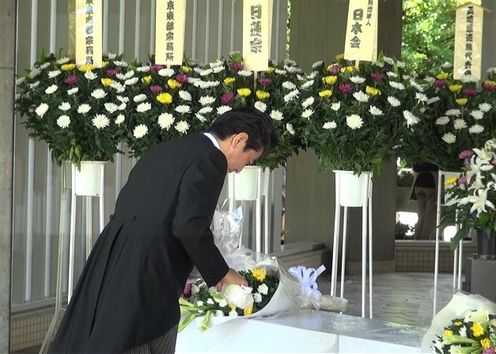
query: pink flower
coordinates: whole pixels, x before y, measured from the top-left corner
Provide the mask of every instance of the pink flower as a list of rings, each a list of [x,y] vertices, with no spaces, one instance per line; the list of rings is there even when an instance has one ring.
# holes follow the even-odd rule
[[[234,101],[235,96],[233,92],[227,92],[221,96],[220,99],[223,105],[228,105]]]
[[[469,158],[474,155],[474,152],[471,150],[465,150],[461,151],[458,155],[459,158],[461,159],[465,159]]]
[[[446,87],[446,81],[444,80],[440,80],[436,79],[434,82],[434,86],[438,88],[442,88]]]
[[[158,85],[153,85],[151,86],[150,87],[150,91],[154,94],[156,95],[162,92],[162,87],[161,87]]]
[[[384,77],[384,73],[382,72],[374,72],[376,73],[371,73],[371,77],[374,82],[378,82],[382,80]]]
[[[472,97],[476,95],[477,95],[477,89],[476,89],[472,87],[468,87],[463,89],[463,95],[467,97]]]
[[[237,72],[243,69],[243,64],[241,63],[229,63],[229,67],[232,71]]]
[[[271,84],[272,80],[268,78],[260,78],[258,81],[261,85],[265,87]]]
[[[153,72],[157,73],[162,69],[164,68],[164,65],[154,64],[155,65],[151,65],[150,70]]]
[[[107,70],[107,76],[112,77],[113,77],[118,73],[120,72],[119,68],[111,68]]]
[[[340,72],[341,68],[341,66],[339,65],[332,65],[329,69],[330,73],[334,75],[338,74]]]
[[[496,84],[495,86],[494,82],[487,80],[488,81],[484,81],[482,85],[484,89],[484,90],[488,91],[492,91],[496,89]]]
[[[493,158],[494,159],[490,162],[494,165],[496,165],[496,158]]]
[[[184,74],[180,74],[176,76],[176,81],[177,81],[182,84],[188,81],[188,76]]]
[[[353,92],[353,89],[351,84],[347,83],[342,83],[338,86],[338,90],[343,94],[349,94]]]
[[[79,78],[75,75],[72,75],[68,76],[68,77],[64,79],[64,82],[69,85],[73,85],[77,83],[79,80]]]
[[[468,180],[467,176],[463,175],[464,176],[459,177],[457,182],[458,182],[459,185],[466,185],[468,181]]]
[[[190,295],[191,289],[191,283],[186,283],[182,293],[181,297],[186,298]]]

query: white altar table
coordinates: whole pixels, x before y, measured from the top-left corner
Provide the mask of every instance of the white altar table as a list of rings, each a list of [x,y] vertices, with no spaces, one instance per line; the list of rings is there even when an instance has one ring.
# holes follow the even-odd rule
[[[272,318],[213,318],[215,324],[205,332],[200,332],[197,328],[198,324],[194,322],[178,335],[176,353],[198,353],[203,352],[228,353],[419,353],[421,340],[426,329],[335,313],[310,310],[303,310],[296,312],[288,313]]]

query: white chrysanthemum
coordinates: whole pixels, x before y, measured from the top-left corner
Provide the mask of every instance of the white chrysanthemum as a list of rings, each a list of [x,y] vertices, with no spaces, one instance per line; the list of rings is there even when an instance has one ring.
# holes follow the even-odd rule
[[[301,85],[302,90],[303,89],[307,89],[311,87],[314,83],[314,80],[310,80]]]
[[[126,103],[122,103],[118,106],[118,110],[125,110],[127,106],[127,105]]]
[[[295,135],[295,131],[291,123],[287,123],[285,127],[286,127],[286,129],[291,135]]]
[[[409,127],[413,125],[415,125],[420,122],[420,119],[413,114],[409,111],[408,110],[404,110],[403,113],[403,115],[407,123],[407,127]]]
[[[312,64],[312,68],[315,69],[321,66],[322,66],[323,62],[324,61],[317,61]]]
[[[332,110],[337,111],[340,109],[341,104],[340,102],[336,102],[332,104],[331,107]]]
[[[150,68],[150,66],[139,66],[141,67],[137,67],[136,70],[136,71],[141,72],[149,72]]]
[[[406,67],[405,66],[405,63],[401,61],[397,61],[397,67],[402,68]]]
[[[440,100],[440,97],[436,96],[430,98],[426,101],[426,105],[429,105],[436,102]]]
[[[451,63],[447,61],[441,65],[441,68],[445,69],[449,69],[453,67],[452,63]]]
[[[29,74],[29,77],[32,79],[38,76],[39,74],[40,76],[41,70],[37,69],[39,68],[35,68],[31,70]]]
[[[212,70],[214,73],[218,73],[223,71],[225,68],[222,66],[219,66],[212,68]]]
[[[445,133],[442,137],[441,139],[448,144],[452,144],[455,143],[456,139],[456,136],[454,134],[450,133]]]
[[[253,293],[254,302],[256,303],[260,303],[262,300],[262,295],[259,293],[255,293],[254,295]]]
[[[117,73],[115,76],[117,79],[125,81],[123,80],[126,80],[126,75],[123,73]]]
[[[455,130],[459,130],[463,129],[467,127],[467,125],[464,119],[459,118],[454,120],[453,125]]]
[[[146,94],[139,94],[133,97],[133,101],[137,103],[142,102],[147,98]]]
[[[358,76],[352,76],[350,77],[350,81],[351,81],[356,84],[361,84],[365,82],[365,78]]]
[[[160,69],[158,73],[159,75],[165,77],[169,77],[173,75],[174,74],[174,70],[170,68],[162,68],[164,69]]]
[[[377,61],[373,61],[372,64],[378,67],[382,68],[384,67],[384,63]]]
[[[123,93],[125,90],[125,86],[120,83],[116,81],[112,81],[112,83],[110,85],[111,88],[115,89],[117,93]]]
[[[299,73],[303,71],[301,69],[297,67],[292,66],[290,67],[285,67],[288,72],[291,73]]]
[[[203,114],[207,114],[212,112],[213,110],[213,108],[209,106],[205,106],[207,107],[203,107],[197,112],[199,113],[203,115]]]
[[[422,92],[424,91],[424,87],[416,82],[415,80],[411,79],[410,81],[410,85],[416,89],[417,91]]]
[[[127,67],[128,65],[129,64],[125,61],[120,61],[116,60],[115,62],[114,60],[114,64],[117,66],[122,67]],[[110,59],[110,56],[109,57]]]
[[[282,87],[285,89],[290,90],[294,90],[296,87],[297,86],[293,83],[289,81],[286,81],[282,83]]]
[[[40,82],[38,81],[35,82],[30,84],[29,87],[31,89],[33,89],[39,86]]]
[[[302,113],[302,117],[307,119],[311,118],[310,117],[314,112],[313,110],[309,109],[305,109]]]
[[[483,118],[484,114],[485,113],[481,110],[473,110],[470,114],[474,119],[479,120]]]
[[[158,120],[158,124],[162,130],[163,129],[169,130],[170,128],[173,124],[175,120],[174,116],[170,113],[163,113],[159,115]]]
[[[109,102],[108,102],[104,104],[104,106],[107,111],[107,112],[111,113],[115,112],[118,108],[118,107],[115,103]]]
[[[117,55],[115,53],[109,52],[108,54],[108,58],[111,60],[114,60],[115,59]]]
[[[59,65],[62,65],[68,63],[70,60],[71,59],[67,57],[63,57],[59,59],[55,62]]]
[[[238,70],[238,75],[246,77],[250,77],[252,75],[252,71],[248,70],[240,70],[239,72]]]
[[[275,120],[277,121],[281,121],[284,118],[282,112],[278,110],[272,110],[270,114],[270,117]]]
[[[469,133],[474,134],[478,134],[484,131],[484,127],[478,124],[473,124],[469,129]]]
[[[206,122],[207,120],[203,115],[198,112],[198,113],[195,114],[195,116],[198,120],[202,122]]]
[[[129,102],[129,97],[125,96],[123,96],[117,95],[116,98],[121,102],[125,103]]]
[[[151,104],[148,102],[142,102],[136,107],[136,111],[141,113],[149,111],[151,108]]]
[[[309,107],[310,106],[314,103],[314,97],[309,97],[302,102],[302,107],[305,108]]]
[[[353,93],[353,95],[357,101],[362,102],[368,102],[369,97],[370,96],[362,91],[358,91],[358,92]]]
[[[61,73],[61,71],[59,70],[52,70],[54,71],[49,71],[48,73],[48,77],[50,78],[54,78],[60,75]]]
[[[336,122],[332,121],[324,123],[322,128],[328,130],[335,129],[337,126]]]
[[[426,95],[422,93],[416,92],[415,97],[419,102],[425,102],[429,99],[428,98]]]
[[[26,77],[24,76],[17,78],[15,82],[17,86],[18,85],[19,85],[23,83],[26,79]]]
[[[221,115],[226,112],[232,110],[232,108],[230,106],[224,105],[217,108],[217,114],[220,115]]]
[[[91,109],[91,106],[88,104],[84,103],[80,105],[77,110],[78,113],[84,114],[88,113]]]
[[[277,75],[285,75],[287,72],[284,70],[280,69],[276,69],[275,72]]]
[[[144,136],[148,133],[148,127],[144,124],[140,124],[136,126],[133,131],[133,136],[138,139],[143,137]]]
[[[175,128],[179,133],[184,134],[187,132],[190,126],[186,121],[179,121],[175,126]]]
[[[284,100],[286,103],[291,101],[297,97],[298,97],[299,93],[300,92],[296,89],[295,89],[284,96]]]
[[[91,71],[86,71],[84,75],[87,80],[92,81],[90,80],[95,80],[98,76],[97,74]]]
[[[209,65],[211,68],[218,67],[222,67],[223,63],[224,62],[219,59],[218,59],[214,62],[210,62]]]
[[[215,102],[215,98],[211,96],[201,96],[199,100],[200,104],[203,106],[210,105]]]
[[[108,94],[102,89],[95,89],[90,95],[96,99],[100,99],[106,96]]]
[[[135,72],[133,71],[135,70],[130,70],[125,73],[125,77],[126,79],[130,79],[130,78],[134,77]],[[138,79],[140,78],[135,78]]]
[[[115,120],[115,124],[118,125],[122,124],[125,120],[125,116],[123,114],[119,114],[116,118]]]
[[[51,94],[57,91],[58,90],[58,86],[54,84],[50,86],[45,90],[46,95],[47,94]]]
[[[440,125],[445,125],[449,123],[450,121],[449,117],[447,116],[442,116],[438,118],[437,118],[435,122],[435,124]]]
[[[259,285],[257,289],[257,292],[261,294],[266,295],[268,294],[268,290],[269,290],[267,285],[264,283],[260,285]]]
[[[488,103],[482,103],[478,105],[479,110],[481,110],[483,112],[488,112],[492,107],[492,105]]]
[[[134,77],[129,79],[128,78],[125,82],[125,85],[130,86],[131,86],[137,83],[139,79],[138,77]]]
[[[445,112],[445,115],[450,116],[457,116],[461,115],[461,113],[460,109],[450,109]]]
[[[71,121],[69,116],[65,115],[61,115],[57,120],[57,125],[63,129],[68,127]]]
[[[424,81],[425,81],[432,84],[436,79],[434,77],[430,76],[426,76],[424,79]],[[406,76],[407,75],[402,76],[405,78]]]
[[[110,120],[109,119],[106,115],[102,114],[97,114],[92,120],[93,125],[98,129],[102,129],[106,127],[110,124]]]
[[[213,73],[212,69],[201,69],[199,70],[198,71],[199,75],[202,76],[207,76]]]
[[[363,125],[363,119],[357,114],[351,114],[353,115],[346,116],[346,124],[352,129],[358,129],[362,127]]]
[[[389,83],[391,87],[392,87],[399,90],[404,90],[405,88],[405,87],[402,83],[393,81],[390,81]]]
[[[39,66],[40,69],[45,69],[49,67],[50,66],[50,62],[46,62]]]
[[[179,94],[178,92],[180,98],[185,101],[191,101],[192,97],[190,93],[187,91],[181,90],[180,92],[179,90]]]
[[[175,111],[181,114],[189,113],[191,111],[190,106],[186,105],[180,105],[175,108]]]
[[[310,80],[313,79],[314,79],[318,72],[314,71],[312,73],[306,76],[306,78]]]
[[[369,109],[369,111],[372,115],[377,116],[383,115],[383,111],[377,107],[372,105],[371,105]]]
[[[79,88],[77,87],[73,87],[75,88],[72,88],[68,90],[67,89],[67,94],[70,95],[72,95],[78,92],[79,90]]]
[[[390,57],[384,56],[383,59],[383,61],[391,65],[395,64],[394,63],[394,60]]]
[[[260,101],[256,101],[254,105],[254,107],[258,110],[262,112],[265,112],[267,108],[267,106],[264,102]]]
[[[395,78],[399,76],[395,73],[391,71],[389,71],[386,73],[388,77],[393,78]]]
[[[71,107],[70,103],[68,102],[63,102],[58,106],[58,110],[59,109],[63,111],[66,111],[70,109]]]

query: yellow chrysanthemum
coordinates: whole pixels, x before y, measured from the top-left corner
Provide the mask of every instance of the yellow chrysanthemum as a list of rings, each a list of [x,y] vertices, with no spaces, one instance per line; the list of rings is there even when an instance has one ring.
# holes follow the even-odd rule
[[[462,85],[458,84],[453,84],[448,86],[449,90],[454,93],[458,93],[462,88]]]
[[[169,93],[165,92],[160,94],[156,96],[157,101],[158,101],[163,104],[168,104],[172,103],[173,100],[172,97]]]
[[[174,89],[180,87],[181,85],[177,80],[173,79],[169,79],[167,82],[168,86],[172,89]]]
[[[269,98],[270,97],[270,93],[267,92],[262,90],[257,90],[256,93],[257,98],[262,101],[263,101]]]
[[[496,86],[496,81],[492,80],[485,80],[484,83],[484,85],[492,87]]]
[[[92,64],[84,64],[82,65],[81,65],[77,68],[82,72],[87,72],[91,71],[96,67]]]
[[[235,81],[235,78],[233,77],[228,77],[224,79],[224,84],[228,86],[232,85]]]
[[[266,71],[267,73],[272,74],[275,70],[275,68],[273,67],[268,67]]]
[[[458,177],[456,176],[455,176],[445,179],[445,187],[451,186],[455,184],[456,184]],[[458,326],[461,326],[462,323],[459,321],[454,324]],[[458,325],[457,324],[457,323],[461,323]]]
[[[191,72],[192,68],[188,66],[182,66],[181,69],[182,72],[187,74],[187,73]]]
[[[486,349],[490,347],[491,345],[491,340],[489,338],[485,338],[480,341],[480,342],[483,349]]]
[[[150,75],[148,75],[144,77],[143,76],[142,80],[144,83],[149,84],[152,82],[152,76]]]
[[[454,322],[454,325],[458,327],[462,326],[463,324],[463,322],[461,321],[458,321]],[[446,184],[446,183],[452,179],[453,178],[449,178],[449,179],[445,181],[445,186]],[[455,181],[456,183],[456,178]]]
[[[448,329],[446,329],[445,331],[444,329],[443,335],[444,337],[448,337],[453,335],[453,331]]]
[[[64,71],[69,71],[73,70],[76,66],[75,64],[71,63],[67,64],[63,64],[61,67],[61,70]]]
[[[245,316],[249,315],[253,313],[253,306],[251,306],[249,307],[244,310],[244,316]]]
[[[241,96],[246,97],[250,95],[251,94],[251,90],[248,88],[241,88],[237,90],[237,93]]]
[[[329,85],[333,85],[335,84],[337,80],[337,76],[331,75],[329,76],[324,77],[324,79],[325,83]]]
[[[440,73],[436,75],[436,78],[440,80],[445,80],[447,79],[449,74],[445,72],[441,71]]]
[[[461,106],[465,106],[467,104],[468,100],[468,98],[459,98],[455,100],[457,104]]]
[[[250,271],[255,278],[259,281],[262,282],[266,277],[266,269],[264,268],[253,268],[255,269],[251,269]]]
[[[355,69],[355,67],[350,65],[351,66],[348,66],[341,68],[341,72],[346,73],[352,73]]]
[[[471,328],[472,332],[475,337],[478,337],[484,334],[484,328],[480,323],[476,322],[474,322]]]
[[[319,96],[323,98],[328,97],[330,97],[332,94],[333,93],[332,90],[324,90],[319,92]]]
[[[343,54],[339,54],[335,56],[336,61],[339,62],[343,61],[344,59],[344,54],[342,53]]]
[[[99,81],[101,81],[102,85],[106,87],[111,85],[113,81],[111,78],[103,78]]]
[[[109,65],[109,61],[103,61],[102,63],[102,67],[105,68]]]
[[[381,94],[381,92],[380,90],[370,86],[366,86],[366,93],[372,96],[377,96]]]

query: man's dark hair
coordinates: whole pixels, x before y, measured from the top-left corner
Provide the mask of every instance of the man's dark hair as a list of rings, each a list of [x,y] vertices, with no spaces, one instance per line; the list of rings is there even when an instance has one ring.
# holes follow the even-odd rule
[[[208,130],[211,133],[221,140],[223,140],[232,135],[244,132],[248,134],[248,139],[244,150],[251,149],[262,152],[263,157],[274,150],[277,144],[277,138],[274,127],[270,118],[268,115],[255,109],[243,108],[241,109],[233,109],[224,113],[214,120]]]

